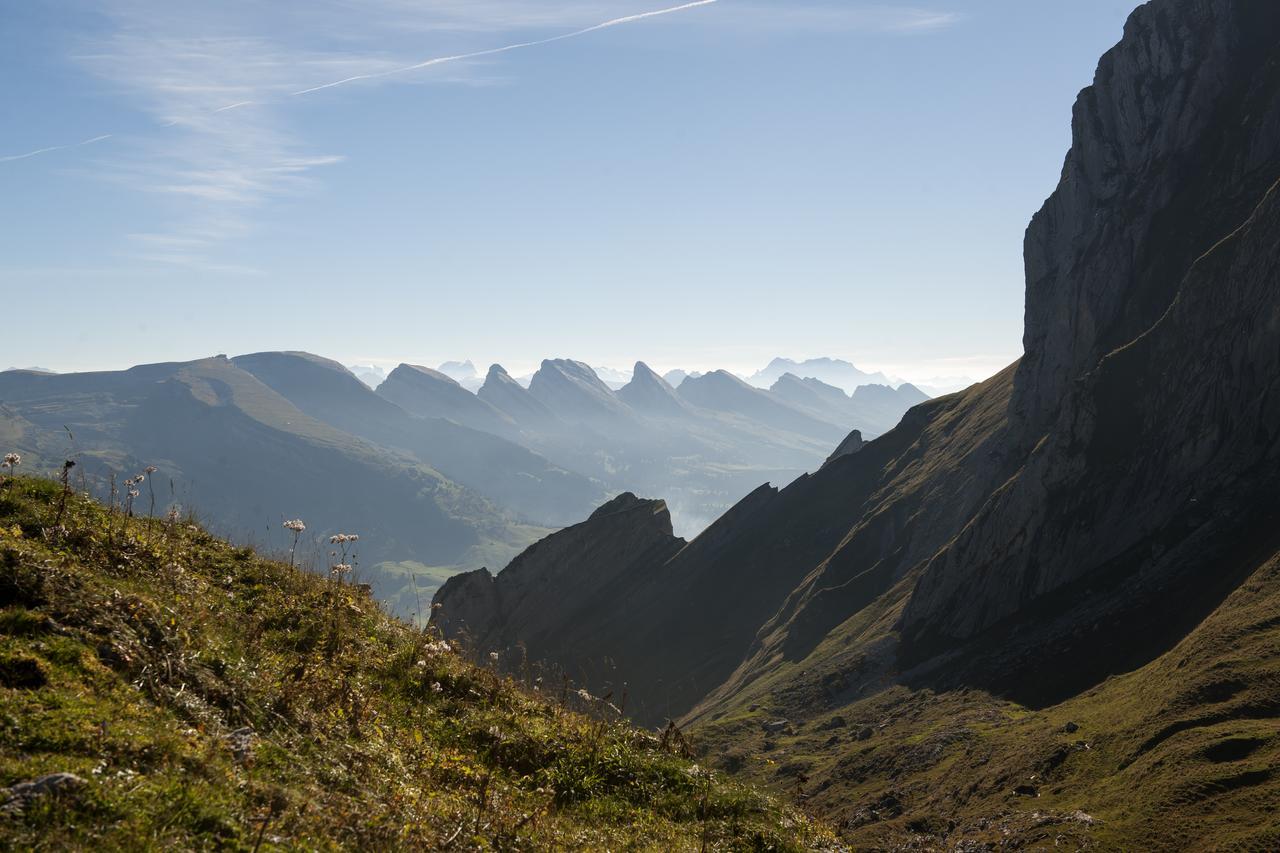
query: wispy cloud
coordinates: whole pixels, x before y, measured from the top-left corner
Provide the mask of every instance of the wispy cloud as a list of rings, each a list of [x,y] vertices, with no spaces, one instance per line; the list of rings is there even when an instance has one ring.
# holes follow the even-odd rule
[[[434,58],[390,70],[357,75],[310,87],[294,92],[291,96],[301,96],[359,81],[371,80],[416,71],[443,64],[492,56],[509,52],[548,45],[558,42],[582,37],[599,31],[648,19],[676,13],[714,4],[719,0],[696,0],[680,5],[616,18],[568,33],[535,40],[514,43],[499,47]]]
[[[316,99],[328,90],[348,85],[390,82],[474,82],[474,75],[419,74],[448,64],[467,70],[475,60],[546,46],[605,30],[718,5],[716,14],[688,15],[690,25],[757,28],[770,32],[794,31],[911,33],[942,29],[957,22],[955,14],[883,5],[768,4],[749,0],[694,0],[662,8],[635,9],[637,0],[432,0],[320,0],[262,3],[257,0],[223,0],[211,4],[150,0],[108,0],[101,7],[112,27],[83,46],[76,59],[155,123],[156,132],[101,134],[85,140],[0,157],[0,164],[110,141],[119,145],[98,167],[98,176],[168,200],[172,213],[163,232],[135,234],[130,255],[151,263],[196,264],[216,246],[247,232],[255,210],[276,199],[312,190],[316,170],[342,163],[341,154],[316,150],[294,130],[282,105],[296,98]],[[417,60],[423,43],[471,47]]]

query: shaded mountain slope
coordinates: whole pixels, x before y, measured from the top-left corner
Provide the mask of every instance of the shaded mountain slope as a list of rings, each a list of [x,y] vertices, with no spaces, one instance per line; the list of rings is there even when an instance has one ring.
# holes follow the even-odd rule
[[[850,415],[850,396],[840,389],[813,378],[803,379],[791,373],[785,373],[769,389],[770,393],[825,420],[842,425],[847,421]]]
[[[501,629],[505,616],[495,601],[469,605],[472,624],[486,624],[485,635],[525,641],[533,632],[558,632],[546,646],[574,649],[559,639],[558,631],[590,631],[590,650],[553,659],[570,672],[577,672],[587,654],[595,661],[607,658],[617,666],[617,677],[631,685],[636,718],[648,722],[685,713],[712,688],[731,676],[751,647],[760,626],[776,612],[780,602],[847,538],[849,515],[875,510],[877,532],[919,524],[922,530],[939,529],[930,516],[917,517],[925,485],[941,466],[974,465],[987,479],[976,483],[972,474],[957,476],[948,500],[936,506],[959,515],[966,499],[971,509],[1000,474],[986,472],[990,461],[981,444],[1002,424],[1013,371],[1008,371],[966,396],[947,398],[922,406],[942,412],[943,425],[929,432],[930,413],[917,409],[909,424],[816,474],[802,477],[782,491],[759,488],[667,561],[627,561],[627,577],[612,600],[584,608],[579,597],[570,591],[555,605],[539,610],[537,628]],[[561,561],[525,571],[568,573],[578,577],[609,570],[593,559]],[[578,537],[594,548],[632,535],[587,523]],[[941,443],[948,449],[935,454],[927,471],[919,469],[919,449]],[[446,614],[454,612],[457,590],[446,586],[436,597]],[[876,575],[873,595],[883,591],[892,574]],[[951,420],[971,417],[977,424],[956,429]]]
[[[459,424],[506,437],[515,437],[518,433],[515,421],[469,391],[452,378],[429,368],[401,363],[376,389],[378,394],[411,414],[429,418],[444,418]]]
[[[1280,553],[1260,549],[1252,559],[1252,573],[1209,615],[1160,658],[1038,711],[978,689],[933,691],[890,685],[847,701],[832,701],[828,690],[845,674],[851,693],[860,677],[854,654],[807,685],[749,694],[749,703],[697,729],[705,748],[720,764],[760,783],[801,787],[808,807],[832,820],[854,849],[955,849],[960,845],[1039,849],[1158,850],[1218,849],[1271,850],[1280,845],[1280,824],[1271,805],[1280,795],[1280,743],[1276,722],[1280,708]],[[829,660],[857,642],[850,635],[829,638]],[[767,722],[786,719],[784,731],[766,732]]]
[[[164,523],[128,519],[73,493],[62,512],[59,484],[22,478],[0,484],[0,719],[1,848],[8,849],[178,850],[715,849],[803,850],[834,847],[830,832],[799,813],[676,755],[678,745],[622,724],[604,701],[571,693],[558,703],[536,689],[464,662],[452,647],[383,613],[359,588],[310,575],[213,538],[186,520]]]
[[[689,416],[688,407],[680,397],[674,388],[642,362],[637,362],[634,368],[631,381],[616,392],[618,397],[633,410],[649,417],[668,418],[680,418]]]
[[[415,418],[389,400],[369,390],[336,362],[303,353],[261,353],[237,357],[234,362],[263,381],[303,411],[340,429],[385,446],[405,450],[522,519],[542,525],[558,525],[579,518],[603,497],[603,490],[583,476],[567,471],[524,447],[494,435],[439,418]],[[462,388],[455,389],[478,404],[484,405]]]
[[[556,533],[530,547],[495,577],[484,569],[449,579],[434,600],[442,606],[432,621],[450,636],[467,636],[469,647],[479,654],[510,649],[520,644],[531,659],[560,665],[576,679],[597,684],[608,677],[607,649],[599,646],[598,617],[620,599],[628,597],[652,566],[661,566],[686,543],[672,534],[671,518],[664,503],[624,494],[597,509],[586,522]]]
[[[483,384],[477,393],[479,399],[505,414],[522,428],[535,430],[551,428],[559,424],[559,420],[548,407],[512,378],[501,365],[494,364],[490,368]]]
[[[817,358],[800,361],[784,358],[774,358],[767,366],[750,377],[749,382],[758,387],[770,387],[787,373],[802,379],[812,378],[841,389],[845,394],[850,394],[859,386],[871,384],[888,384],[889,380],[881,373],[868,373],[843,360],[827,358]]]
[[[738,415],[756,423],[836,444],[848,430],[847,426],[835,425],[798,409],[760,389],[752,386],[726,371],[720,370],[695,378],[687,378],[680,385],[677,393],[687,402],[704,409]]]
[[[543,361],[541,367],[534,375],[528,389],[529,394],[542,403],[564,421],[604,428],[630,425],[632,414],[628,408],[587,364],[565,359],[549,359]]]
[[[317,536],[358,525],[379,538],[369,553],[381,560],[399,554],[416,554],[445,563],[462,562],[468,551],[509,523],[487,502],[414,459],[371,444],[310,417],[247,372],[222,357],[187,363],[151,365],[117,373],[0,377],[0,401],[29,424],[18,447],[29,454],[29,469],[55,468],[67,454],[77,453],[90,486],[105,491],[108,473],[130,476],[150,463],[160,467],[157,497],[162,507],[174,500],[197,508],[214,525],[227,531],[262,531],[268,543],[285,544],[278,529],[282,516],[307,518]],[[352,502],[348,494],[367,494],[374,499]]]

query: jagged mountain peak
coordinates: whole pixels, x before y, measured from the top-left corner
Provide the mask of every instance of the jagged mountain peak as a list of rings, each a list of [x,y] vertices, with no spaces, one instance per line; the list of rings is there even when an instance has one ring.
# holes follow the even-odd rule
[[[593,520],[620,513],[641,512],[648,513],[658,517],[669,535],[673,535],[670,513],[665,501],[660,499],[647,499],[641,498],[630,492],[624,492],[596,509],[588,519]]]
[[[617,392],[617,396],[635,411],[645,414],[669,417],[688,414],[688,407],[669,383],[642,362],[638,361],[635,366],[631,381]]]
[[[533,377],[528,390],[530,394],[549,408],[561,419],[580,422],[617,422],[627,420],[632,414],[624,402],[604,383],[590,366],[582,362],[566,359],[546,359]]]
[[[462,387],[455,378],[447,373],[425,366],[407,363],[401,363],[388,374],[388,378],[399,374],[402,378],[408,375],[419,375],[435,381],[458,387]]]
[[[519,384],[501,364],[496,363],[491,365],[486,374],[484,385],[495,385],[507,383],[518,386]]]
[[[484,382],[477,392],[478,398],[505,414],[523,429],[537,429],[560,423],[559,419],[551,409],[517,381],[499,364],[494,363],[489,369]]]
[[[412,414],[432,418],[444,418],[469,427],[511,438],[516,430],[515,422],[508,416],[464,387],[451,377],[434,369],[417,365],[401,364],[391,372],[377,390],[378,394]]]

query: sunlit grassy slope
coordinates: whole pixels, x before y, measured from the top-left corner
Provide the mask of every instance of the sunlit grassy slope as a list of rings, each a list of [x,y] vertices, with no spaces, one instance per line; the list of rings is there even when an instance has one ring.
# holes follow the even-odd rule
[[[1280,554],[1261,552],[1251,576],[1178,644],[1143,667],[1111,678],[1057,705],[1029,708],[981,689],[917,690],[901,684],[876,691],[858,680],[860,662],[836,654],[835,647],[856,648],[865,633],[886,630],[893,620],[870,613],[841,626],[809,661],[783,665],[751,686],[723,715],[694,728],[704,748],[743,778],[789,789],[812,811],[834,823],[855,849],[921,849],[1280,850]],[[831,708],[831,692],[857,689],[872,694]],[[784,721],[777,732],[766,731],[767,723]]]
[[[0,485],[0,784],[9,786],[60,771],[83,779],[42,797],[15,800],[12,789],[0,793],[0,847],[11,849],[621,849],[797,849],[829,846],[827,831],[771,798],[700,769],[682,756],[677,742],[620,724],[604,699],[582,698],[560,685],[523,684],[468,663],[429,635],[386,615],[359,588],[312,576],[219,541],[189,523],[127,519],[84,497],[69,495],[59,521],[61,485],[21,478]]]

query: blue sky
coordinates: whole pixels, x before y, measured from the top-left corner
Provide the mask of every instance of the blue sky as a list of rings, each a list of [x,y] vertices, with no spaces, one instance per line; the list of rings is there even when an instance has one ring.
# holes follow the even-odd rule
[[[1022,350],[1022,231],[1057,179],[1069,140],[1070,107],[1104,50],[1116,41],[1135,0],[944,0],[896,3],[723,0],[622,23],[551,43],[397,72],[421,61],[556,37],[622,17],[664,9],[664,0],[349,0],[184,2],[180,0],[44,0],[6,5],[0,27],[0,159],[111,134],[109,139],[0,162],[0,286],[6,306],[0,363],[71,370],[271,349],[306,349],[353,363],[497,361],[520,373],[544,357],[574,357],[596,364],[753,370],[773,356],[836,356],[909,378],[989,374]],[[358,75],[366,78],[300,96],[301,90]]]

